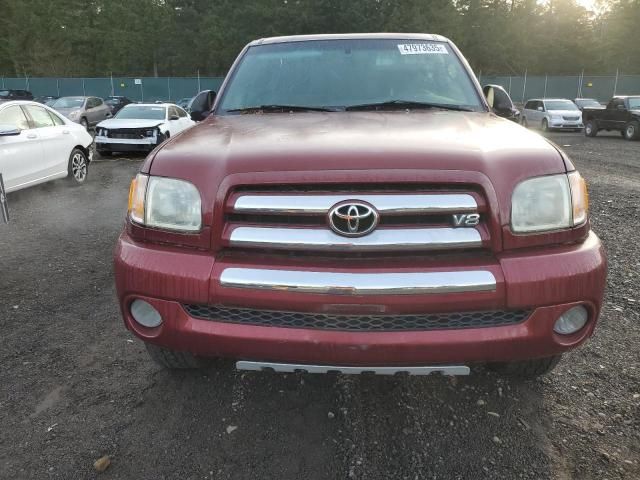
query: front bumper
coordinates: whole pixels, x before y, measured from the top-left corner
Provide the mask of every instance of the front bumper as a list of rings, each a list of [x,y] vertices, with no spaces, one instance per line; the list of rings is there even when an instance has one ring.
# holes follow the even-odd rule
[[[287,261],[279,265],[224,257],[217,260],[209,253],[183,250],[135,242],[124,232],[118,242],[115,254],[115,268],[118,297],[126,326],[143,340],[170,348],[200,355],[263,361],[353,365],[415,365],[519,360],[554,355],[578,346],[592,334],[600,311],[606,276],[606,260],[601,243],[593,232],[582,244],[524,251],[512,251],[491,259],[459,262],[383,262],[375,267],[345,269],[344,263],[319,266],[310,290],[288,286],[286,272],[299,272],[301,279],[309,279],[309,268]],[[382,332],[340,331],[251,325],[196,319],[187,313],[183,304],[220,304],[285,311],[359,313],[412,313],[527,309],[533,312],[524,322],[508,326],[424,331],[386,331]],[[589,311],[589,321],[583,329],[573,335],[561,336],[553,332],[553,325],[560,315],[576,304],[584,304]],[[135,298],[142,298],[155,306],[164,320],[161,326],[150,329],[137,324],[130,315],[129,306]],[[238,271],[267,271],[271,269],[285,272],[243,284]],[[412,291],[385,290],[391,279],[394,290],[403,278],[408,279],[416,289]],[[485,272],[478,277],[483,286],[457,281],[469,272]],[[312,290],[328,278],[340,278],[338,289]],[[378,274],[382,282],[370,282]]]
[[[149,151],[156,147],[159,143],[159,140],[157,136],[139,139],[112,138],[99,135],[96,135],[95,140],[97,150],[107,150],[116,152],[119,151]]]
[[[556,129],[580,129],[584,128],[582,121],[576,121],[554,120],[549,121],[549,128]]]

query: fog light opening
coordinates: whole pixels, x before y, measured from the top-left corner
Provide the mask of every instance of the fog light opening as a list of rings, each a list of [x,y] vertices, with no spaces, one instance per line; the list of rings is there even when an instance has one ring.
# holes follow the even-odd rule
[[[148,328],[154,328],[159,326],[163,321],[159,312],[149,303],[140,299],[136,299],[131,303],[130,310],[131,314],[136,321],[141,325]]]
[[[577,332],[582,329],[587,322],[588,318],[588,311],[584,306],[580,305],[571,308],[561,315],[555,323],[554,328],[555,332],[562,335],[569,335]]]

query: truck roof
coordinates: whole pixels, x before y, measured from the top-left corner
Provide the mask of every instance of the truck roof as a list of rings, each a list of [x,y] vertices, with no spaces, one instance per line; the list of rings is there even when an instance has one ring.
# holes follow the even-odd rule
[[[257,45],[283,43],[311,41],[318,40],[342,40],[365,39],[387,39],[410,40],[425,40],[447,42],[451,42],[448,38],[436,34],[414,33],[354,33],[352,34],[325,34],[303,35],[282,36],[257,39],[249,43],[249,46]]]

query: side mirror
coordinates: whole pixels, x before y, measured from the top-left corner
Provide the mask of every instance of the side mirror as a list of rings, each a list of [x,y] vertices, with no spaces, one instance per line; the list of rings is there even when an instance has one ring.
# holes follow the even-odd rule
[[[483,91],[487,99],[488,104],[496,115],[506,118],[511,118],[517,115],[517,110],[514,106],[509,94],[499,85],[488,85],[483,88]]]
[[[9,125],[0,125],[0,137],[9,136],[17,136],[21,134],[21,130],[13,126]]]
[[[173,115],[169,117],[169,120],[172,121],[179,120],[179,116],[177,115]]]
[[[216,92],[211,90],[207,90],[201,92],[192,99],[188,108],[192,120],[197,121],[204,120],[208,116],[212,109],[216,96]]]

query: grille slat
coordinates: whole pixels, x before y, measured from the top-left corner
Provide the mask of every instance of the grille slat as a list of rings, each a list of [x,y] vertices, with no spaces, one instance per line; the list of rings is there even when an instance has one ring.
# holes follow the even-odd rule
[[[227,323],[288,328],[347,331],[373,332],[396,331],[425,331],[479,328],[512,325],[520,323],[527,319],[532,312],[526,310],[441,313],[391,315],[342,315],[250,309],[221,306],[188,305],[183,305],[188,314],[199,319]]]

